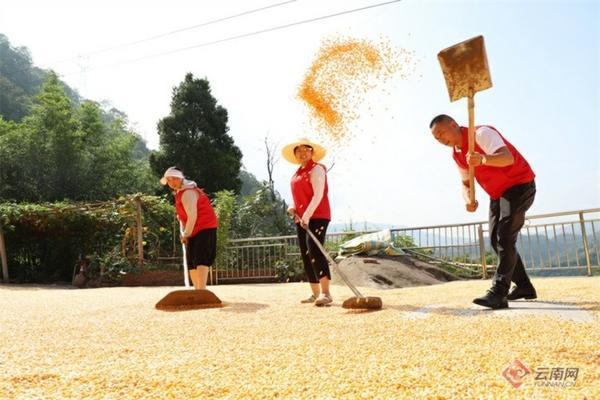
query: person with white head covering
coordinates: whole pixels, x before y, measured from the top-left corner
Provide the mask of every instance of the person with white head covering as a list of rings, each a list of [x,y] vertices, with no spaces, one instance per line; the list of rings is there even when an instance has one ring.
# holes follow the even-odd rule
[[[323,306],[331,303],[330,285],[331,275],[327,260],[305,230],[310,229],[321,243],[324,244],[327,227],[331,219],[330,206],[328,196],[327,171],[325,165],[317,163],[326,155],[326,150],[321,146],[306,139],[301,139],[285,146],[282,150],[283,157],[289,162],[300,165],[291,180],[291,188],[294,205],[287,210],[294,216],[304,268],[313,294],[301,303],[313,303],[318,306]]]
[[[205,289],[210,266],[214,263],[216,255],[217,229],[218,225],[216,215],[209,199],[202,189],[197,186],[195,182],[185,179],[183,172],[178,167],[169,167],[159,182],[163,185],[167,185],[174,191],[176,214],[182,226],[181,242],[186,246],[187,261],[189,268],[189,273],[195,289]]]

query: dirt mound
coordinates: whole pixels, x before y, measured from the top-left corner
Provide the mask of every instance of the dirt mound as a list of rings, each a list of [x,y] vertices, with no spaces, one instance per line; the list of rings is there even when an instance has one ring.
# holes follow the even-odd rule
[[[355,286],[364,287],[371,287],[379,289],[388,289],[417,286],[432,285],[461,279],[452,274],[435,266],[415,259],[409,256],[385,257],[380,256],[374,257],[370,257],[352,256],[337,263],[342,271]],[[336,275],[335,270],[332,270],[332,283],[337,284],[343,284],[342,280]]]

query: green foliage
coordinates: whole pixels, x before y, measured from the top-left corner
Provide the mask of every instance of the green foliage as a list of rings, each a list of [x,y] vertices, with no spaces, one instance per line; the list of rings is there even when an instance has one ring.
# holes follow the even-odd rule
[[[295,231],[292,221],[286,214],[286,206],[277,193],[274,201],[266,183],[261,183],[257,191],[253,194],[236,198],[232,191],[222,191],[215,194],[214,206],[219,222],[216,265],[221,269],[226,270],[237,269],[258,271],[266,265],[276,264],[277,274],[281,281],[299,280],[304,275],[301,263],[299,264],[294,260],[280,261],[279,247],[275,250],[267,246],[263,247],[256,247],[249,253],[239,248],[231,247],[230,239],[263,236],[277,236],[290,234]],[[276,240],[271,243],[277,246],[281,243]],[[241,246],[252,245],[252,242],[246,242]]]
[[[12,47],[8,38],[0,33],[0,115],[6,120],[17,122],[29,114],[30,108],[34,102],[34,98],[38,93],[51,72],[34,66],[29,50],[24,47]],[[61,82],[63,90],[72,103],[77,107],[82,100],[78,93],[67,85]],[[107,105],[107,111],[102,112],[103,121],[108,124],[118,117],[125,117],[124,113],[113,108],[109,110]],[[144,153],[149,153],[144,144]]]
[[[230,233],[232,222],[232,218],[235,211],[235,196],[232,191],[224,190],[216,193],[213,203],[218,222],[217,239],[217,251],[216,266],[223,266],[227,265],[227,248],[229,244]]]
[[[9,266],[9,274],[16,282],[41,282],[70,281],[76,264],[81,259],[89,260],[88,274],[98,276],[102,270],[106,277],[117,279],[121,272],[138,271],[136,237],[136,196],[129,196],[102,203],[82,203],[62,202],[37,204],[17,203],[0,203],[0,228],[4,232]],[[151,196],[141,196],[143,219],[144,258],[149,266],[158,262],[158,256],[169,255],[172,236],[173,207],[164,199]]]
[[[0,36],[0,200],[24,201],[105,200],[121,195],[138,192],[154,192],[157,187],[156,180],[149,169],[148,160],[149,153],[143,140],[127,128],[127,119],[125,114],[113,108],[105,111],[96,103],[82,100],[76,92],[59,80],[55,73],[36,68],[26,47],[13,48],[5,35]]]
[[[279,195],[271,196],[267,186],[250,173],[240,170],[242,154],[228,134],[228,117],[226,109],[216,103],[206,79],[195,79],[191,73],[174,89],[170,115],[159,122],[161,149],[150,156],[143,140],[128,128],[127,115],[105,103],[101,104],[83,99],[52,72],[35,68],[27,48],[12,48],[6,36],[0,34],[0,203],[0,226],[7,234],[12,277],[23,282],[69,281],[75,260],[86,256],[92,272],[118,277],[120,272],[136,270],[133,245],[135,241],[134,208],[131,193],[155,193],[158,189],[157,177],[169,166],[178,165],[209,193],[216,193],[215,205],[219,220],[219,258],[230,237],[282,235],[294,233],[294,226],[286,214],[286,205]],[[144,196],[143,201],[145,227],[144,236],[145,259],[155,260],[160,254],[176,256],[178,238],[173,237],[173,210],[166,200]],[[234,199],[234,193],[240,193],[242,180],[244,184],[240,197]]]
[[[25,153],[22,146],[13,146],[14,142],[18,142],[22,139],[18,127],[14,122],[6,121],[0,116],[0,197],[11,198],[16,198],[23,189],[23,184],[19,186],[18,182],[23,182],[25,177],[22,168],[15,168],[23,158]],[[13,151],[9,151],[12,147]]]
[[[240,196],[254,195],[261,187],[261,184],[253,174],[249,172],[242,169],[239,174],[239,178],[241,182]]]
[[[491,250],[489,250],[485,252],[485,255],[486,265],[490,266],[491,265],[495,265],[497,261],[497,255]]]
[[[236,238],[243,238],[263,236],[273,236],[293,234],[295,230],[293,222],[287,213],[287,206],[277,192],[274,201],[267,183],[263,182],[258,190],[252,195],[244,196],[240,199],[236,214],[233,223],[233,230]]]
[[[187,176],[210,193],[215,193],[221,190],[231,190],[238,193],[241,185],[238,177],[240,172],[242,153],[228,134],[228,115],[226,109],[219,105],[211,93],[209,82],[205,79],[196,79],[189,72],[182,83],[174,89],[170,115],[159,121],[158,127],[160,139],[160,149],[150,155],[150,164],[155,176],[161,176],[169,166],[179,166]]]
[[[31,113],[23,121],[25,137],[30,138],[27,143],[28,173],[29,181],[26,185],[33,191],[29,194],[31,200],[46,201],[53,201],[67,199],[77,199],[75,195],[78,187],[83,181],[78,168],[81,162],[81,137],[78,131],[72,104],[63,91],[56,75],[51,74],[37,97]]]
[[[413,248],[417,247],[412,237],[407,235],[395,235],[394,237],[394,241],[393,243],[395,247],[406,248]],[[418,250],[422,252],[423,248]]]
[[[297,282],[305,280],[306,276],[301,258],[299,257],[293,259],[289,258],[284,261],[280,261],[275,264],[276,273],[279,281],[282,282]]]
[[[393,239],[393,243],[394,247],[397,247],[405,249],[410,249],[415,251],[426,256],[434,256],[434,249],[430,248],[418,247],[411,235],[395,235]],[[455,272],[453,267],[449,271],[450,272]],[[423,258],[424,261],[428,261],[428,258]]]
[[[341,238],[340,241],[340,243],[344,243],[353,239],[361,235],[361,234],[356,232],[354,233],[344,233]]]
[[[32,103],[32,96],[37,93],[45,77],[44,72],[38,69],[33,67],[31,57],[28,50],[22,47],[18,48],[13,48],[5,35],[0,34],[0,114],[7,120],[18,121],[28,113],[28,110]]]
[[[146,159],[135,160],[132,155],[142,141],[138,136],[127,130],[125,120],[115,118],[109,125],[105,123],[99,105],[90,101],[85,101],[77,109],[66,95],[63,86],[54,73],[50,74],[37,97],[29,115],[20,123],[11,123],[0,119],[0,177],[3,183],[0,187],[0,199],[18,201],[105,200],[129,193],[152,191],[158,186],[151,173]]]

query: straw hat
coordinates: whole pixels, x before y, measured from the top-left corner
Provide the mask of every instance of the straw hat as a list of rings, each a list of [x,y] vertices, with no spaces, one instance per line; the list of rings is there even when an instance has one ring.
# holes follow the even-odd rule
[[[326,153],[325,148],[318,144],[314,143],[309,140],[305,138],[301,138],[283,147],[282,151],[282,155],[288,162],[296,164],[300,164],[294,153],[294,149],[299,146],[303,145],[312,147],[313,151],[313,155],[312,159],[314,162],[318,162],[325,157]]]

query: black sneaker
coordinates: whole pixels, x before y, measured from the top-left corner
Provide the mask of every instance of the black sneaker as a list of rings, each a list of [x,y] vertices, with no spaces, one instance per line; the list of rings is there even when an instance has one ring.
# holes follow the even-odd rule
[[[527,287],[523,287],[515,286],[510,292],[507,296],[507,300],[511,300],[525,299],[529,300],[537,298],[537,294],[535,289],[533,286]]]
[[[497,294],[490,290],[484,296],[474,299],[472,303],[493,309],[503,309],[508,308],[507,298],[501,295]]]

